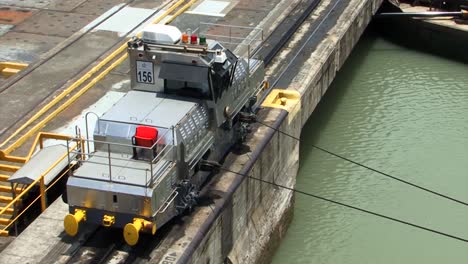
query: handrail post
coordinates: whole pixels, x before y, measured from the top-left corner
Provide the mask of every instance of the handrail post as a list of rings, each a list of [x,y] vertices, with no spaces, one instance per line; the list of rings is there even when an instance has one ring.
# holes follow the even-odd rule
[[[69,143],[69,139],[67,139],[66,142],[67,152],[68,164],[72,163],[71,162],[70,157],[70,150]]]
[[[16,183],[11,182],[12,196],[12,197],[13,202],[16,198]],[[16,218],[18,214],[17,203],[13,203],[13,210],[14,208],[13,218]],[[15,232],[15,236],[18,236],[18,228],[17,221],[15,221],[15,227],[14,225]]]
[[[43,141],[42,134],[39,134],[39,139],[40,149],[43,149]]]
[[[248,44],[247,49],[248,49],[248,53],[247,68],[247,83],[248,87],[252,87],[250,85],[250,73],[251,75],[250,70],[250,44]]]
[[[145,172],[145,194],[146,196],[148,187],[152,186],[150,185],[152,184],[148,185],[148,169],[146,169]],[[149,176],[151,177],[151,175]],[[151,182],[151,178],[150,179]]]
[[[111,183],[112,181],[112,176],[111,161],[111,156],[110,147],[110,143],[108,143],[108,154],[109,170],[109,179]]]
[[[150,188],[153,184],[153,159],[156,157],[153,157],[149,163],[150,163]],[[154,156],[154,155],[155,154],[151,155]]]
[[[41,204],[41,211],[44,212],[46,208],[46,198],[45,194],[46,194],[45,190],[44,175],[41,175],[40,182],[40,186]]]
[[[86,159],[85,146],[83,138],[80,138],[79,141],[80,141],[81,151],[82,155],[81,153],[81,159],[84,160]]]
[[[98,134],[100,134],[100,130],[99,117],[96,113],[92,112],[87,112],[85,115],[85,120],[86,138],[88,154],[90,153],[89,138],[89,134],[88,119],[88,115],[90,114],[94,114],[97,118],[97,130]]]

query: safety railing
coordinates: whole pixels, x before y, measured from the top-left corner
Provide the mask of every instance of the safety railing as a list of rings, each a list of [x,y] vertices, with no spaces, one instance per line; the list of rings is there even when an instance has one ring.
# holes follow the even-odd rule
[[[40,200],[41,213],[47,208],[47,192],[71,170],[74,165],[70,163],[68,167],[46,187],[44,180],[45,176],[51,172],[56,166],[69,156],[70,151],[76,151],[80,154],[84,146],[83,141],[78,137],[73,145],[69,146],[68,151],[52,164],[43,172],[41,173],[39,177],[30,184],[21,188],[21,192],[16,196],[17,184],[12,184],[12,194],[14,197],[11,202],[10,202],[0,210],[0,215],[4,215],[9,210],[13,209],[14,211],[13,218],[9,220],[7,224],[0,230],[0,235],[8,235],[8,231],[14,224],[16,233],[17,233],[16,225],[19,218],[25,213],[39,200]],[[24,157],[6,155],[1,158],[1,160],[12,162],[17,162],[26,163],[33,156],[38,144],[41,150],[44,146],[44,139],[66,140],[67,142],[73,137],[66,135],[42,132],[37,135],[31,148],[28,154]],[[30,191],[30,190],[38,186],[39,186],[39,195],[19,212],[17,211],[17,207]]]
[[[256,50],[262,45],[264,38],[263,29],[256,27],[237,26],[231,25],[220,24],[212,23],[200,22],[198,31],[200,32],[198,34],[206,36],[208,40],[209,39],[215,40],[226,46],[228,48],[232,50],[237,54],[246,54],[247,60],[250,60],[255,53]]]
[[[244,56],[247,62],[245,66],[245,69],[247,73],[246,81],[249,87],[251,86],[250,80],[252,61],[252,59],[259,59],[257,58],[253,58],[257,53],[264,41],[264,34],[262,28],[255,27],[237,26],[221,24],[200,22],[198,30],[200,35],[203,35],[210,39],[216,40],[237,54]]]
[[[84,145],[95,144],[97,143],[101,145],[100,149],[107,149],[106,154],[99,154],[103,151],[98,151],[90,152],[89,150],[80,152],[72,151],[68,153],[70,159],[77,154],[82,155],[81,163],[84,164],[86,163],[107,166],[108,170],[108,181],[113,183],[113,168],[124,168],[139,171],[143,171],[145,174],[145,179],[144,184],[133,184],[144,187],[152,187],[155,181],[160,176],[160,172],[164,171],[163,161],[173,161],[175,158],[174,134],[174,129],[172,128],[166,130],[163,134],[159,135],[155,143],[149,147],[113,142],[88,139],[82,139]],[[144,166],[117,165],[118,161],[130,161],[130,160],[136,164],[141,164]],[[123,153],[119,151],[112,151],[113,147],[115,149],[120,149],[125,148],[134,152],[133,154]],[[105,159],[106,162],[91,160],[92,157]],[[138,155],[143,153],[143,158],[138,158],[133,155]],[[170,142],[166,142],[167,138],[171,138]]]

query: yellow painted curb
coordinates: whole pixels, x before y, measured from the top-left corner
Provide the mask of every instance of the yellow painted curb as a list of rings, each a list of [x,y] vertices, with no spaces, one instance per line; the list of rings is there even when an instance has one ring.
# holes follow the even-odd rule
[[[265,99],[263,103],[262,102],[262,107],[266,107],[277,108],[285,110],[289,113],[288,118],[288,122],[290,123],[299,111],[301,108],[301,98],[300,93],[294,90],[273,89]]]

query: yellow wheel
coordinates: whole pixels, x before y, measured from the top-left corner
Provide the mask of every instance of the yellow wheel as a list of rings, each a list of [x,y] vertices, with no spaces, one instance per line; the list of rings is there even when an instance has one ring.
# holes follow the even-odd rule
[[[135,223],[129,223],[125,225],[123,233],[124,237],[125,240],[128,245],[132,246],[136,245],[139,239],[139,232],[141,228],[141,222],[137,221],[133,222]]]
[[[79,209],[75,209],[75,213],[73,214],[67,214],[64,219],[64,228],[66,232],[69,236],[75,236],[78,232],[79,227],[79,223],[84,220],[86,220],[86,211]]]
[[[75,216],[71,214],[67,214],[64,219],[64,228],[66,232],[69,236],[74,236],[78,233],[79,223],[75,217]]]

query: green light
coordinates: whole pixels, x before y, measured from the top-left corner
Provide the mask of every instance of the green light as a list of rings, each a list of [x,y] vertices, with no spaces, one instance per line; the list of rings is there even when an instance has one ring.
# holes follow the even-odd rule
[[[206,39],[206,37],[204,36],[200,36],[199,39],[199,44],[202,45],[206,45],[207,44]]]

